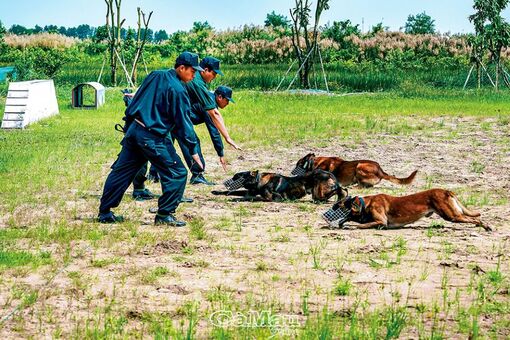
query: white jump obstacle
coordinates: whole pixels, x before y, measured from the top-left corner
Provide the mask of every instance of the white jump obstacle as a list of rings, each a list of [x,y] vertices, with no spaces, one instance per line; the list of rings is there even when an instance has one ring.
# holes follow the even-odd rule
[[[33,81],[15,82],[11,82],[9,85],[5,106],[4,114],[1,128],[6,129],[22,129],[29,124],[45,118],[59,113],[59,110],[53,80],[31,80]]]

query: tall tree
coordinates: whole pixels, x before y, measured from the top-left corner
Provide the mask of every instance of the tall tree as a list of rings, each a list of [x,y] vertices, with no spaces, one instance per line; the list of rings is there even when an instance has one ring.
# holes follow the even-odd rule
[[[92,37],[92,40],[96,43],[98,43],[103,42],[108,40],[108,30],[106,26],[104,24],[103,26],[99,26],[95,31]],[[69,28],[68,31],[70,30]]]
[[[41,26],[37,25],[35,25],[34,29],[30,30],[33,31],[30,33],[39,33],[43,31],[43,28]]]
[[[425,12],[415,15],[409,15],[407,20],[405,24],[405,32],[411,34],[433,34],[435,31],[435,21],[429,16]]]
[[[160,43],[169,39],[169,37],[168,33],[164,30],[158,30],[154,35],[154,42],[159,43]]]
[[[197,21],[193,23],[193,26],[191,30],[194,33],[198,33],[202,31],[212,31],[213,29],[213,28],[207,21],[203,22]]]
[[[360,36],[361,32],[358,24],[353,25],[349,19],[344,21],[333,21],[333,24],[331,26],[328,22],[324,28],[322,34],[325,38],[328,38],[342,45],[345,39],[346,38],[352,35]]]
[[[310,83],[309,79],[310,73],[317,50],[320,17],[324,10],[329,9],[329,0],[317,0],[314,16],[314,21],[313,26],[310,27],[311,14],[311,6],[312,4],[310,0],[295,0],[295,7],[290,9],[290,13],[293,24],[292,31],[292,41],[296,57],[300,65],[299,72],[300,83],[302,87],[306,89],[310,88]],[[304,47],[300,42],[303,38],[305,45]]]
[[[55,25],[48,25],[44,26],[43,30],[44,32],[53,33],[58,33],[58,27]]]
[[[473,7],[476,12],[468,18],[475,26],[476,37],[471,41],[474,48],[474,53],[476,53],[477,63],[480,62],[485,50],[488,49],[491,55],[492,60],[496,66],[496,72],[495,87],[498,88],[499,84],[499,77],[502,71],[501,64],[501,53],[504,48],[510,46],[510,25],[501,15],[502,11],[508,6],[509,0],[475,0]],[[510,85],[509,79],[504,78],[508,85]]]
[[[285,16],[280,14],[276,14],[275,11],[271,11],[273,12],[267,14],[266,19],[263,24],[267,27],[280,28],[289,29],[291,26],[291,21]]]
[[[59,26],[58,32],[59,34],[68,36],[67,29],[66,27],[62,26],[60,28]]]
[[[4,35],[5,35],[6,31],[6,29],[3,25],[2,21],[0,19],[0,41],[2,40]]]
[[[25,27],[21,25],[15,24],[11,26],[9,30],[9,33],[17,35],[20,35],[29,34],[29,30]]]
[[[93,29],[87,24],[82,24],[76,27],[76,32],[77,38],[82,39],[86,39],[91,37],[93,32]]]
[[[7,48],[5,43],[4,40],[4,36],[6,32],[7,32],[5,27],[3,25],[1,21],[0,22],[0,56],[4,55],[6,48]]]

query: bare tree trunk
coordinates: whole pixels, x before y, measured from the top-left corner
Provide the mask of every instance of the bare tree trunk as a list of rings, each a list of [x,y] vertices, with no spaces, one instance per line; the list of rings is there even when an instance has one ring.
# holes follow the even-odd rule
[[[106,21],[106,29],[108,33],[108,44],[110,64],[111,73],[110,74],[110,81],[112,85],[116,86],[116,63],[115,50],[114,52],[115,47],[113,39],[113,27],[114,23],[113,4],[113,0],[104,0],[107,6]],[[111,25],[109,24],[111,20]]]
[[[477,61],[476,67],[477,71],[477,88],[480,89],[481,87],[481,70],[480,65]]]
[[[131,72],[131,79],[133,84],[136,84],[137,80],[137,66],[139,61],[142,56],[144,46],[147,40],[148,30],[150,20],[153,13],[152,10],[149,14],[147,20],[144,13],[139,7],[137,8],[138,14],[138,26],[136,46],[136,50]],[[144,32],[143,37],[141,37],[142,21],[143,18]]]
[[[309,89],[310,87],[310,73],[315,57],[316,50],[318,43],[318,30],[320,17],[323,11],[329,8],[328,4],[329,0],[317,0],[317,4],[314,17],[315,21],[313,26],[313,30],[310,35],[309,28],[311,2],[308,0],[295,0],[295,8],[290,10],[291,17],[293,22],[292,33],[292,41],[295,53],[300,65],[299,74],[300,83],[302,88]],[[305,43],[304,50],[300,45],[300,38],[302,37]]]
[[[113,0],[104,0],[107,6],[106,23],[106,28],[108,35],[108,44],[110,56],[110,61],[111,75],[110,79],[113,86],[117,86],[117,72],[118,52],[121,47],[121,28],[125,20],[121,20],[120,10],[122,0],[115,0],[115,9],[114,7]]]

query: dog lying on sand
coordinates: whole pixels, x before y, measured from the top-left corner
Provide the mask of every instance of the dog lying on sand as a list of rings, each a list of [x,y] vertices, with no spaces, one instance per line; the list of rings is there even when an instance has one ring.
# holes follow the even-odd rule
[[[458,223],[470,223],[483,228],[487,231],[493,230],[481,221],[479,212],[471,211],[464,207],[453,192],[442,189],[432,189],[426,191],[420,192],[410,195],[397,197],[384,194],[380,194],[362,197],[347,197],[334,204],[332,209],[328,210],[323,216],[329,222],[336,221],[338,216],[338,224],[339,226],[348,221],[352,221],[361,223],[355,227],[364,229],[378,227],[401,227],[412,223],[425,216],[430,216],[435,213],[444,219],[451,222]]]
[[[316,169],[328,171],[334,174],[340,184],[344,187],[357,184],[362,187],[371,187],[377,184],[384,179],[397,184],[406,185],[412,183],[417,173],[417,169],[406,178],[398,178],[392,175],[386,174],[377,162],[368,160],[359,160],[347,161],[337,157],[316,157],[314,153],[310,153],[298,161],[295,168],[291,173],[297,175]]]
[[[324,202],[336,194],[339,200],[345,199],[347,191],[341,187],[334,175],[326,171],[317,169],[306,173],[300,176],[289,177],[274,173],[264,173],[257,171],[249,171],[236,173],[233,178],[225,183],[230,190],[224,191],[211,191],[215,195],[240,196],[248,199],[252,199],[259,196],[266,201],[273,201],[294,200],[299,199],[308,194],[312,194],[312,199],[317,202]],[[246,190],[234,190],[242,187]]]

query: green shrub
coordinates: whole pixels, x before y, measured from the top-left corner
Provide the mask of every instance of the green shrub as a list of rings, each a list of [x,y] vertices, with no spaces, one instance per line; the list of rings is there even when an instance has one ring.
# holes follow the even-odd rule
[[[26,48],[16,60],[14,65],[17,78],[17,80],[30,80],[38,78],[54,78],[61,70],[66,63],[71,60],[71,56],[70,52],[66,50],[54,49],[32,48]]]

